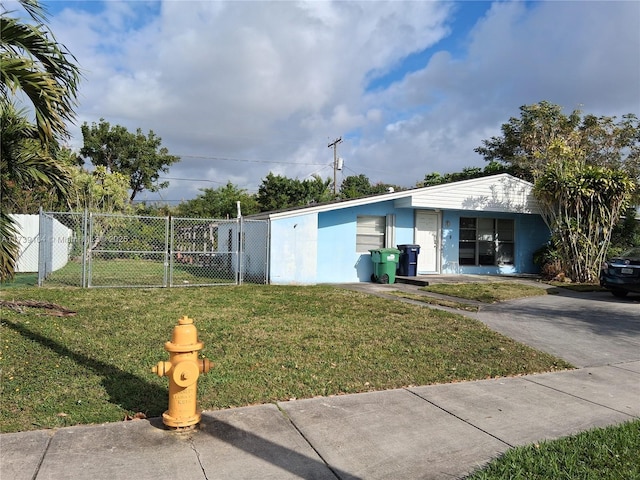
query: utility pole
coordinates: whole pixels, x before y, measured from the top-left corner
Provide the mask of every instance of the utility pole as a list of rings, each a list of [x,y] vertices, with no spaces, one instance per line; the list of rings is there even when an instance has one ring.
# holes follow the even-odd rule
[[[333,141],[332,143],[328,144],[328,148],[333,147],[333,157],[334,155],[333,164],[333,172],[334,196],[338,195],[337,194],[337,164],[338,160],[337,153],[337,145],[342,142],[342,138],[340,137]]]

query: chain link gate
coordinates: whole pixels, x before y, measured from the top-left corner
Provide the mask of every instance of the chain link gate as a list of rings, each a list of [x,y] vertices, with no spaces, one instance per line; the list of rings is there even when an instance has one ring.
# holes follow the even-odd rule
[[[87,212],[41,212],[39,216],[38,255],[38,285],[42,286],[45,280],[51,284],[85,287],[86,283],[86,263],[85,259],[87,232]]]
[[[168,282],[168,218],[101,214],[91,213],[89,219],[89,231],[87,249],[87,287],[165,287]]]
[[[226,220],[137,216],[90,213],[40,213],[40,245],[39,286],[44,282],[87,287],[150,287],[203,286],[240,284],[244,282],[265,284],[268,280],[268,248],[269,228],[268,221],[236,219]]]

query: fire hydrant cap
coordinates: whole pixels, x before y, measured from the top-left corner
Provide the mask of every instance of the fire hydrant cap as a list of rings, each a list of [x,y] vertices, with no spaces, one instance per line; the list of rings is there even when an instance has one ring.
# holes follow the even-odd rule
[[[197,329],[193,323],[193,319],[183,315],[178,321],[178,325],[174,327],[172,335],[171,341],[165,343],[165,349],[170,352],[185,352],[201,350],[203,347],[203,343],[198,341]]]

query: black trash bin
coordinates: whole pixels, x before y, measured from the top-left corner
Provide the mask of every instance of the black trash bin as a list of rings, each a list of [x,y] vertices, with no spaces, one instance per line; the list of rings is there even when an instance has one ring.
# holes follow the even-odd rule
[[[420,245],[412,244],[406,244],[402,245],[397,245],[397,248],[401,251],[398,273],[401,276],[417,276],[417,267],[418,255],[420,251]]]

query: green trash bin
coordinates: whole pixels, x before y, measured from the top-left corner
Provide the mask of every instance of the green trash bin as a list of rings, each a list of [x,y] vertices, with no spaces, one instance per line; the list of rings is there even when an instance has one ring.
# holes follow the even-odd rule
[[[372,282],[376,282],[386,284],[391,284],[395,283],[395,277],[401,251],[394,248],[383,248],[370,250],[373,265],[373,272],[371,278]]]

